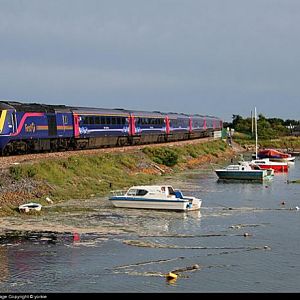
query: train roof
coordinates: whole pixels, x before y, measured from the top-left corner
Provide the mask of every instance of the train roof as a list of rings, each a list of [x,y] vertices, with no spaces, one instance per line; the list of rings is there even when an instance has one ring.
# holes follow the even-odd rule
[[[114,109],[100,108],[79,107],[70,107],[70,109],[78,114],[95,114],[114,115],[126,115],[126,117],[129,113],[129,111],[124,109],[118,108]]]
[[[142,111],[134,110],[130,110],[130,112],[134,115],[132,116],[139,117],[156,118],[163,118],[167,115],[165,113],[158,111]]]
[[[137,117],[156,118],[162,118],[166,116],[173,118],[189,118],[190,116],[196,118],[202,118],[222,120],[219,118],[214,116],[206,115],[194,114],[188,115],[190,114],[171,112],[149,111],[130,110],[121,108],[116,108],[112,109],[106,108],[84,107],[71,106],[61,105],[56,105],[33,103],[23,103],[15,101],[5,100],[0,100],[0,109],[15,109],[16,111],[37,112],[53,113],[58,112],[75,112],[78,114],[101,114],[126,116],[130,113]]]
[[[182,113],[168,112],[169,113],[165,113],[167,114],[169,118],[189,118],[190,116],[190,115]]]
[[[70,111],[70,108],[64,105],[53,105],[34,103],[23,103],[15,101],[3,100],[5,101],[0,101],[0,109],[1,107],[5,107],[8,109],[14,109],[17,111],[35,112],[39,112],[54,113],[57,111]]]

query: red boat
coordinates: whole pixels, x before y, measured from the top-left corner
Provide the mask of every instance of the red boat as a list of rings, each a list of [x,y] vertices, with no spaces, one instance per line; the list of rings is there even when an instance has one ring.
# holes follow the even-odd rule
[[[270,161],[269,158],[263,158],[265,159],[260,159],[252,160],[251,163],[253,163],[257,165],[262,169],[272,169],[277,172],[287,172],[288,170],[288,163],[286,162],[280,162]]]
[[[265,150],[260,150],[257,155],[258,158],[261,159],[267,158],[271,161],[286,162],[290,161],[290,162],[295,160],[295,157],[294,157],[287,153],[284,153],[274,149],[263,149]]]

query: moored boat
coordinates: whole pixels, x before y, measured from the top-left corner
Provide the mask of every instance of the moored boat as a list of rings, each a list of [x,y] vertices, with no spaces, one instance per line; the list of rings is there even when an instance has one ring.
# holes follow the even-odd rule
[[[260,150],[257,154],[257,158],[262,159],[267,158],[271,161],[284,162],[293,162],[295,159],[295,157],[288,153],[285,153],[275,149],[262,149],[264,150]]]
[[[198,210],[201,208],[202,200],[198,198],[190,196],[184,196],[180,190],[174,190],[172,186],[162,185],[163,186],[154,185],[152,186],[133,186],[126,191],[112,191],[112,195],[108,198],[115,207],[148,209],[171,210],[183,211]]]
[[[288,154],[290,154],[292,156],[300,156],[300,151],[289,151]]]
[[[19,211],[22,212],[27,212],[25,213],[32,211],[39,211],[37,212],[41,211],[42,205],[38,203],[36,203],[30,202],[32,203],[27,203],[19,206]]]
[[[233,164],[229,165],[225,168],[221,169],[216,169],[215,172],[220,180],[245,180],[262,181],[266,179],[271,179],[274,174],[274,170],[272,169],[262,169],[257,165],[249,162],[243,161],[237,164]]]
[[[277,172],[287,172],[289,166],[287,162],[282,162],[270,161],[270,159],[269,158],[266,158],[262,159],[255,159],[250,162],[257,165],[262,169],[272,169]]]

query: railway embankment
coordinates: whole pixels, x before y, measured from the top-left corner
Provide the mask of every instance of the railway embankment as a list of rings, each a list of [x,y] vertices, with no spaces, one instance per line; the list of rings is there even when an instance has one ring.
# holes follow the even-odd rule
[[[222,162],[245,150],[237,145],[230,147],[223,140],[195,140],[187,143],[175,143],[118,149],[101,149],[84,152],[70,152],[48,155],[29,156],[25,159],[20,157],[14,159],[8,158],[3,158],[2,165],[0,169],[0,216],[19,215],[18,206],[24,203],[34,201],[43,205],[56,204],[71,199],[84,199],[104,196],[108,194],[110,190],[123,189],[132,185],[153,184],[163,176],[189,169],[205,167]]]

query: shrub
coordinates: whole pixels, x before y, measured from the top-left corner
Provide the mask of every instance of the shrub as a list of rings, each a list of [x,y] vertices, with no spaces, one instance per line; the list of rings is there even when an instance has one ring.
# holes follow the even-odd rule
[[[143,152],[147,155],[155,162],[159,164],[162,164],[171,167],[177,164],[178,160],[178,155],[176,151],[172,149],[164,147],[158,148],[153,148],[147,147],[143,149]]]
[[[13,166],[9,168],[10,175],[11,175],[13,179],[17,181],[21,179],[23,175],[22,168],[21,168],[18,166]]]

